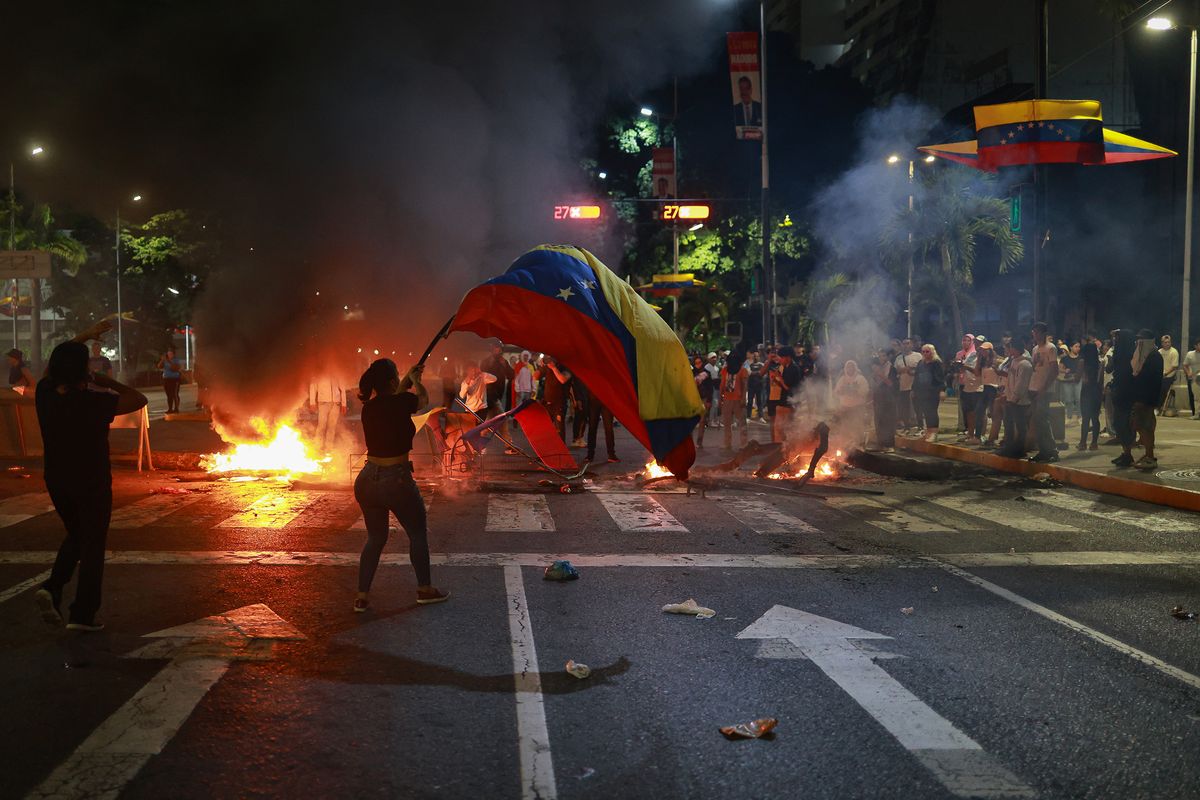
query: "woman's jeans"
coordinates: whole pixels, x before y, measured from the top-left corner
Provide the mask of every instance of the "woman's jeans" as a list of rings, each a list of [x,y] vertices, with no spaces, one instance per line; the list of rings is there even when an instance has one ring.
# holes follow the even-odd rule
[[[984,385],[981,395],[977,400],[975,409],[973,437],[982,439],[987,428],[987,413],[992,410],[998,387],[990,385]]]
[[[1080,416],[1081,382],[1075,381],[1061,381],[1059,384],[1061,399],[1066,408],[1066,412],[1067,416]]]
[[[383,467],[368,461],[357,477],[354,486],[355,497],[362,510],[368,537],[360,558],[359,592],[369,591],[384,547],[389,537],[389,513],[394,514],[409,538],[409,555],[419,586],[429,586],[431,582],[425,505],[413,477],[411,464],[405,463]]]

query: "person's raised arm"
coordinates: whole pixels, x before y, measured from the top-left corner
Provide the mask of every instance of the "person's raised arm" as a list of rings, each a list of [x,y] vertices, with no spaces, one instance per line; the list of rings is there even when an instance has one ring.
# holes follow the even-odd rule
[[[85,343],[91,339],[98,339],[104,334],[112,329],[112,323],[107,320],[101,320],[83,331],[75,337],[72,341],[78,343]]]
[[[421,380],[421,376],[424,368],[424,364],[418,364],[413,366],[401,380],[400,387],[400,392],[410,391],[416,394],[418,399],[418,408],[425,407],[428,403],[428,393]],[[462,394],[465,398],[467,381],[464,381],[462,385]]]
[[[103,388],[112,390],[117,393],[116,415],[122,415],[131,413],[140,409],[147,405],[148,401],[145,395],[133,388],[125,385],[108,376],[101,374],[95,374],[92,382]]]

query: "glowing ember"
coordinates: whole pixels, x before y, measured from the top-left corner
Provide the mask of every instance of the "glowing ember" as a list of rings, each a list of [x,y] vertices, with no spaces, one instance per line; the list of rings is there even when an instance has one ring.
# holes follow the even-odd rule
[[[272,433],[266,421],[260,418],[253,418],[250,425],[262,436],[260,441],[235,442],[232,451],[225,453],[215,453],[202,457],[201,466],[210,473],[241,472],[265,472],[289,474],[312,474],[322,472],[328,459],[321,460],[316,457],[313,450],[304,440],[299,432],[287,424],[282,424]]]
[[[643,479],[647,480],[665,477],[674,475],[670,471],[658,464],[653,458],[645,466],[643,472]]]

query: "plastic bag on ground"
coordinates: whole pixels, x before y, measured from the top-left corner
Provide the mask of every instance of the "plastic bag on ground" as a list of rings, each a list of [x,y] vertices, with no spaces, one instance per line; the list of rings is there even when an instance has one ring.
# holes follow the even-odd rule
[[[544,579],[560,581],[577,580],[580,576],[578,570],[573,566],[569,560],[557,560],[547,567],[544,573]]]
[[[730,739],[760,738],[769,733],[777,726],[778,722],[777,718],[760,718],[748,723],[741,723],[736,725],[720,727],[720,732]]]
[[[666,604],[662,607],[662,611],[668,613],[681,614],[694,616],[699,619],[707,619],[715,616],[716,612],[712,609],[698,605],[694,599],[689,599],[681,603]]]
[[[566,672],[578,679],[584,679],[590,676],[591,670],[589,666],[585,664],[578,663],[572,660],[567,660],[565,667]]]

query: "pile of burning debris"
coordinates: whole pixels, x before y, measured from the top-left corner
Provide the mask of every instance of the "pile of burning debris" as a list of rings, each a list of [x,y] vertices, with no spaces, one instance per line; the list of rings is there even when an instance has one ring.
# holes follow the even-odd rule
[[[687,483],[690,488],[701,492],[724,488],[775,488],[791,492],[801,489],[810,482],[821,483],[825,489],[832,489],[832,483],[840,480],[848,467],[843,450],[837,449],[830,453],[830,427],[821,421],[807,435],[784,443],[775,442],[764,444],[752,441],[741,449],[732,459],[707,469],[694,468]],[[642,487],[676,479],[674,475],[652,460],[635,480]],[[758,464],[752,473],[754,480],[737,475],[750,461]]]

